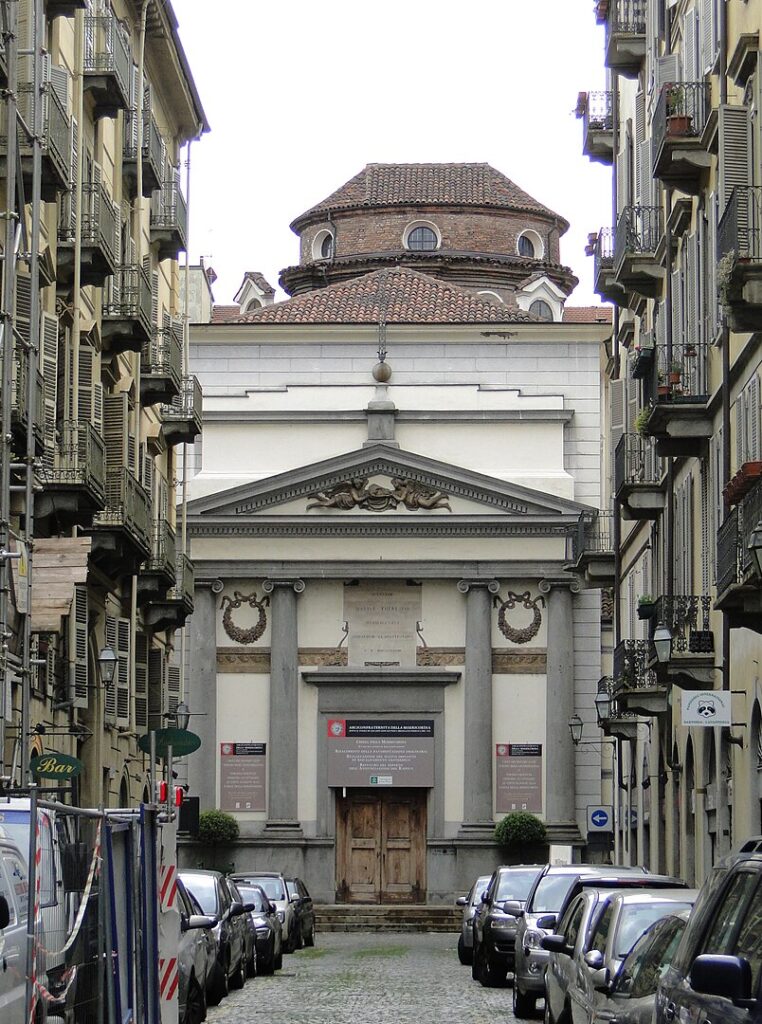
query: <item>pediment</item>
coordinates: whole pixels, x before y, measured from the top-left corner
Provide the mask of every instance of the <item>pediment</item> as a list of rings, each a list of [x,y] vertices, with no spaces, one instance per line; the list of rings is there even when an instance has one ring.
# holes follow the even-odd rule
[[[367,516],[451,517],[494,516],[527,517],[556,520],[577,519],[581,512],[592,510],[586,505],[379,443],[283,473],[192,500],[187,505],[188,517],[198,524],[209,518],[303,517],[307,519],[330,517]]]

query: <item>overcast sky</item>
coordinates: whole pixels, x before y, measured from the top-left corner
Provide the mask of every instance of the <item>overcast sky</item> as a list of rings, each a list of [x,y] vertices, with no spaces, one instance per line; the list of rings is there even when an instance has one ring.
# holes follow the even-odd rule
[[[580,305],[600,302],[592,289],[592,260],[583,254],[587,234],[611,222],[610,169],[582,157],[582,125],[573,112],[578,92],[604,88],[603,31],[595,22],[592,0],[332,0],[173,0],[188,58],[212,131],[191,149],[190,254],[193,263],[204,255],[219,276],[214,291],[217,303],[231,303],[246,270],[260,270],[276,288],[280,269],[298,262],[298,243],[289,222],[355,175],[368,162],[488,162],[572,224],[562,241],[562,259],[581,280],[569,303]]]

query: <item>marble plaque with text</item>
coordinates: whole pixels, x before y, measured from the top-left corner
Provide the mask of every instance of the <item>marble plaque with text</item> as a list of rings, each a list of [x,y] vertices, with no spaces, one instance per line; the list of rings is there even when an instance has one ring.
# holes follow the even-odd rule
[[[417,623],[421,620],[422,600],[420,587],[394,584],[373,583],[344,588],[344,616],[349,625],[349,665],[365,667],[410,667],[416,665]]]

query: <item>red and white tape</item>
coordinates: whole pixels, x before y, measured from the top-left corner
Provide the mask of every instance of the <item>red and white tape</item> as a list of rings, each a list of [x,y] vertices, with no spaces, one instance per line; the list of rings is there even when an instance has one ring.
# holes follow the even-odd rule
[[[160,911],[163,913],[175,909],[175,904],[177,889],[177,870],[174,864],[160,866],[160,873],[159,885],[160,893]]]
[[[170,1001],[174,999],[177,989],[179,980],[178,973],[178,962],[176,957],[165,959],[160,957],[159,962],[160,990],[160,998],[165,1001]]]

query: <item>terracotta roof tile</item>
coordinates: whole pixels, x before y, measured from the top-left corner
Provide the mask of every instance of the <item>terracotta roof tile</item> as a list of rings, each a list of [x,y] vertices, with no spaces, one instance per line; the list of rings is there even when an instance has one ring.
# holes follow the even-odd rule
[[[603,323],[610,324],[613,322],[612,311],[610,307],[604,306],[572,307],[567,306],[564,310],[563,317],[563,322],[572,323]]]
[[[214,305],[211,314],[211,323],[225,323],[235,321],[240,315],[240,306],[236,305]]]
[[[490,302],[463,289],[409,269],[396,268],[380,270],[346,282],[342,282],[255,310],[235,319],[237,323],[323,324],[349,324],[378,323],[383,311],[386,323],[476,323],[535,322],[535,317],[514,307]]]
[[[549,216],[566,225],[565,220],[530,196],[504,175],[486,163],[424,163],[420,164],[369,164],[358,174],[325,199],[295,219],[290,228],[296,231],[304,223],[318,216],[343,209],[417,205],[435,205],[488,207],[537,212]]]

